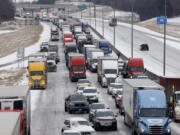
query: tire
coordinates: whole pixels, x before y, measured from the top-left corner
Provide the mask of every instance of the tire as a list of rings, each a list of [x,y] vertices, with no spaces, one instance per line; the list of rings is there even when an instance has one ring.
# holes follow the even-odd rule
[[[69,108],[68,110],[68,113],[71,114],[72,114],[72,112]]]
[[[64,108],[65,112],[67,112],[67,107],[65,105]]]
[[[95,128],[96,131],[99,131],[99,124],[95,124],[94,128]]]
[[[114,125],[113,128],[114,131],[117,131],[117,125]]]

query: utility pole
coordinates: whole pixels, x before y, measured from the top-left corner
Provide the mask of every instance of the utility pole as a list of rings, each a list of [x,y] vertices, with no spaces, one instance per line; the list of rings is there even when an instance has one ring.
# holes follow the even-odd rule
[[[95,25],[95,30],[96,28],[96,6],[94,2],[94,13]]]
[[[134,13],[133,15],[134,9],[134,4],[132,3],[134,3],[132,0],[131,11],[131,15],[132,13],[131,18],[131,56],[133,59],[133,51],[134,37],[134,31],[132,30],[134,30],[133,26],[134,28]]]
[[[102,34],[104,38],[104,18],[103,9],[103,5],[102,8]]]
[[[166,74],[166,28],[167,16],[167,12],[166,9],[167,11],[167,7],[166,3],[167,5],[166,0],[164,0],[164,50],[163,63],[163,76],[167,75]]]
[[[114,41],[113,39],[114,43],[114,48],[116,44],[116,42],[115,44],[116,38],[116,33],[115,29],[116,31],[116,26],[112,27],[114,28]],[[114,10],[114,20],[116,16],[115,15],[115,7]]]
[[[89,3],[89,14],[90,24],[91,26],[91,0]]]

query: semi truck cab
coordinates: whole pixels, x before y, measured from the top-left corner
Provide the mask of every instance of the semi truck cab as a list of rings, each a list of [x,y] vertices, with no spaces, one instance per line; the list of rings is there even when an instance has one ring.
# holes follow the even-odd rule
[[[28,66],[29,74],[29,86],[31,89],[34,88],[41,88],[45,89],[47,85],[47,78],[46,69],[47,71],[45,64],[46,63],[40,62],[35,62],[33,63],[29,63],[29,68]]]
[[[112,53],[112,49],[109,42],[105,40],[101,40],[103,41],[99,41],[98,46],[99,48],[103,50],[105,55],[110,54]]]
[[[136,96],[135,116],[135,127],[136,133],[143,135],[151,134],[154,135],[170,135],[171,132],[169,124],[169,119],[167,115],[167,110],[166,97],[164,91],[160,90],[137,90]]]

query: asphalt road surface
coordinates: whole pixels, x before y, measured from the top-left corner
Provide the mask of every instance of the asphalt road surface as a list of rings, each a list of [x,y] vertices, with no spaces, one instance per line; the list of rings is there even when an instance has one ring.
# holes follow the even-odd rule
[[[69,114],[64,111],[64,100],[67,95],[73,93],[76,89],[76,83],[72,83],[69,79],[69,73],[65,65],[65,61],[62,43],[62,41],[58,42],[59,46],[59,53],[61,61],[58,65],[58,69],[57,72],[52,72],[48,73],[48,86],[46,90],[33,90],[31,91],[32,97],[32,102],[33,106],[32,113],[31,134],[32,135],[60,135],[61,133],[61,129],[63,125],[64,119],[70,117],[77,117],[75,116],[88,118],[88,114]],[[87,79],[88,79],[92,82],[93,86],[97,87],[100,93],[99,98],[100,96],[100,102],[104,103],[116,113],[119,111],[115,108],[114,99],[108,95],[107,96],[107,91],[105,88],[101,88],[97,81],[97,77],[96,73],[92,73],[88,71],[87,72]],[[123,124],[123,117],[118,114],[118,130],[116,131],[107,131],[97,132],[97,135],[130,135],[130,129]],[[180,135],[180,133],[177,132],[180,127],[179,123],[178,125],[173,123],[173,127],[172,135]]]

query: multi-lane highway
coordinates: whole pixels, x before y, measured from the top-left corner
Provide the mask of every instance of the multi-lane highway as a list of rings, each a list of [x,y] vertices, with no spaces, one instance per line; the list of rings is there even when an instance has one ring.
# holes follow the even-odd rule
[[[145,63],[145,67],[149,70],[158,75],[162,75],[163,73],[163,48],[164,44],[161,40],[163,38],[152,33],[149,33],[134,29],[134,57],[141,57],[144,59]],[[166,49],[166,75],[169,76],[179,76],[180,65],[178,61],[180,61],[180,56],[179,58],[180,50],[178,49],[177,49],[180,42],[180,40],[178,40],[168,39]],[[126,56],[130,57],[131,55],[131,27],[130,27],[126,25],[119,24],[116,28],[116,48],[123,52]],[[106,20],[104,23],[104,37],[108,40],[113,44],[113,34],[114,32],[112,27],[109,27],[109,24]],[[140,51],[140,45],[144,43],[148,43],[150,50],[147,52]],[[101,34],[102,32],[102,23],[101,19],[97,19],[96,24],[96,28]],[[91,19],[91,23],[94,28],[95,28],[95,24],[94,19]],[[85,21],[90,23],[89,19],[85,19]]]
[[[62,42],[61,40],[59,43],[58,41],[59,47],[59,52],[61,60],[62,61],[58,64],[58,68],[57,72],[48,73],[48,86],[46,90],[42,91],[36,90],[32,90],[31,92],[32,96],[36,96],[36,98],[32,97],[33,101],[32,100],[33,106],[32,113],[31,134],[32,135],[59,135],[61,134],[61,130],[65,118],[76,116],[88,118],[88,114],[69,114],[64,111],[64,100],[67,95],[74,92],[76,89],[76,83],[72,83],[69,79],[69,73],[65,65],[65,61]],[[118,113],[118,111],[115,107],[114,101],[112,97],[111,97],[107,94],[107,90],[105,88],[101,88],[97,81],[97,77],[96,73],[92,73],[88,71],[87,72],[87,78],[91,81],[93,85],[97,87],[100,93],[100,102],[104,103],[109,107],[116,113]],[[130,135],[130,129],[123,124],[123,117],[118,114],[118,131],[107,131],[97,132],[97,135],[103,135],[101,134],[112,135]],[[172,131],[172,135],[176,135],[180,134],[179,127],[180,129],[180,124],[174,124],[173,122]],[[125,39],[128,42],[128,37],[129,35],[127,33],[127,38],[124,33]],[[119,34],[122,35],[121,33],[119,30]],[[126,28],[122,28],[120,29],[124,29]],[[111,31],[111,29],[108,30]]]

